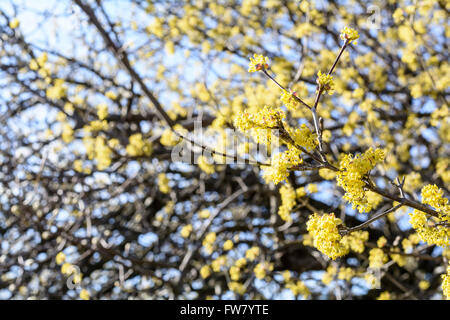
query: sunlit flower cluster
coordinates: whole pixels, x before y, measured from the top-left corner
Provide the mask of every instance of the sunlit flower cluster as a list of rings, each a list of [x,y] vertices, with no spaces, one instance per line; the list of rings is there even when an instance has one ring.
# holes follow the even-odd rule
[[[388,257],[381,248],[374,248],[370,250],[369,255],[369,267],[373,269],[378,269],[382,267],[388,260]]]
[[[309,217],[307,224],[307,230],[312,235],[314,247],[329,257],[333,259],[346,255],[349,252],[348,247],[341,243],[342,237],[339,233],[338,226],[342,224],[341,219],[335,217],[333,213],[321,215],[315,213]]]
[[[248,72],[254,72],[269,68],[269,61],[268,57],[266,57],[260,54],[254,54],[253,58],[250,58],[249,69],[248,67]]]
[[[211,160],[208,160],[208,158],[202,155],[198,157],[197,162],[200,169],[207,174],[213,174],[215,171],[215,167]]]
[[[314,149],[317,145],[317,135],[310,130],[305,124],[303,124],[299,127],[294,130],[288,129],[290,135],[295,142],[297,144],[303,147],[308,151],[310,151]]]
[[[435,208],[438,213],[438,217],[428,216],[425,212],[418,210],[414,210],[410,215],[410,222],[412,226],[416,231],[422,240],[430,244],[435,244],[444,247],[450,246],[450,207],[448,204],[448,199],[443,197],[443,190],[434,185],[428,185],[423,187],[421,192],[422,198],[422,203],[427,204]]]
[[[152,150],[152,146],[150,142],[143,139],[143,137],[141,133],[137,133],[132,135],[129,137],[129,143],[126,147],[126,152],[131,156],[148,156],[151,154]]]
[[[166,194],[170,192],[169,180],[166,175],[165,173],[160,173],[158,176],[158,185],[160,192],[164,193]]]
[[[365,183],[363,180],[366,175],[375,167],[375,165],[383,160],[385,156],[385,152],[381,149],[374,149],[370,148],[363,154],[355,156],[351,154],[344,155],[340,162],[340,169],[337,175],[337,184],[345,190],[344,200],[345,199],[351,203],[353,208],[357,208],[359,212],[367,212],[371,210],[373,206],[373,203],[369,202],[364,189]]]
[[[330,74],[325,74],[320,71],[317,74],[317,82],[321,88],[325,91],[330,95],[334,94],[333,93],[334,87],[333,76],[329,75]]]
[[[450,263],[449,266],[447,268],[447,273],[442,275],[442,281],[443,295],[447,298],[445,299],[450,300]]]
[[[349,40],[349,43],[357,44],[357,41],[356,41],[359,37],[359,33],[354,29],[348,27],[344,27],[341,31],[341,32],[340,36],[342,40]]]
[[[208,254],[211,254],[213,251],[213,247],[216,240],[216,233],[214,232],[209,232],[204,238],[202,244],[205,250]]]
[[[278,211],[278,215],[280,216],[283,221],[291,221],[292,219],[290,214],[292,209],[295,205],[296,196],[296,192],[295,191],[290,184],[284,184],[280,189],[281,200],[281,204]]]
[[[283,103],[287,108],[288,109],[292,111],[296,111],[300,104],[300,103],[296,98],[296,92],[292,92],[285,90],[283,90],[281,95],[281,99]]]
[[[301,295],[305,298],[308,298],[310,295],[310,291],[303,281],[299,280],[298,280],[294,282],[293,281],[286,284],[286,288],[290,289],[293,295],[296,296]]]
[[[236,119],[234,123],[236,127],[242,131],[246,131],[253,128],[270,129],[276,129],[280,127],[281,120],[285,118],[285,113],[279,108],[273,108],[268,106],[264,106],[259,112],[250,114],[246,111],[241,112]]]
[[[182,139],[181,137],[177,135],[174,131],[175,131],[181,134],[186,134],[186,129],[184,129],[181,125],[177,124],[172,128],[174,129],[168,128],[166,128],[163,132],[160,139],[160,143],[165,146],[171,147],[177,145]]]
[[[309,217],[307,224],[307,228],[309,235],[304,243],[306,245],[311,245],[329,257],[333,259],[346,255],[351,251],[361,253],[365,250],[365,243],[369,237],[369,233],[366,231],[355,231],[343,236],[340,234],[339,229],[343,227],[341,219],[335,217],[334,213],[321,215],[315,213]]]
[[[254,270],[255,277],[259,279],[263,279],[266,277],[267,273],[268,272],[272,272],[274,267],[272,263],[262,262],[264,263],[259,263],[255,266],[253,272]]]
[[[289,175],[289,169],[294,166],[301,164],[303,161],[298,150],[291,146],[284,152],[279,152],[272,156],[271,161],[271,166],[263,167],[263,176],[266,182],[268,183],[272,182],[276,184],[286,180]]]

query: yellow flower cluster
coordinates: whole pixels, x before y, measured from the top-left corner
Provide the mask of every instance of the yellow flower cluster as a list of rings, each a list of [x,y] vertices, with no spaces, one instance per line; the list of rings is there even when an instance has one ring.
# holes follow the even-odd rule
[[[215,232],[211,232],[207,234],[203,240],[202,244],[205,250],[208,254],[211,254],[213,251],[213,246],[216,240],[216,234]]]
[[[381,149],[375,149],[369,148],[364,154],[353,157],[352,154],[345,155],[340,162],[340,169],[337,175],[337,184],[345,190],[344,200],[345,199],[351,203],[353,208],[357,208],[359,212],[367,212],[371,210],[373,206],[373,203],[369,202],[364,189],[365,183],[363,179],[369,171],[373,169],[377,163],[383,161],[386,153]]]
[[[204,209],[200,211],[199,214],[198,214],[201,219],[208,219],[210,216],[210,211],[208,209]]]
[[[228,285],[229,289],[234,292],[240,294],[238,295],[243,295],[245,292],[245,286],[241,283],[234,281],[232,281],[228,283]]]
[[[55,260],[58,265],[59,265],[65,262],[66,258],[65,254],[62,252],[60,252],[56,255]]]
[[[80,283],[82,279],[82,275],[79,271],[73,264],[67,262],[61,265],[61,273],[67,276],[68,277],[72,277],[72,281],[74,284],[78,284]]]
[[[391,300],[391,296],[389,292],[387,291],[382,292],[378,297],[377,300]]]
[[[234,123],[235,126],[242,131],[246,131],[253,128],[268,129],[276,129],[280,127],[281,120],[285,118],[285,113],[279,108],[273,108],[266,105],[263,109],[258,112],[254,114],[250,114],[246,111],[241,112],[235,120]]]
[[[290,282],[286,284],[286,288],[290,289],[293,295],[296,296],[301,295],[305,298],[309,297],[310,296],[310,292],[308,288],[304,283],[303,281],[299,280],[298,280],[294,283],[295,282]]]
[[[9,27],[12,29],[15,29],[16,28],[20,25],[20,21],[16,18],[12,19],[9,23]]]
[[[342,40],[349,40],[349,43],[357,44],[357,41],[356,41],[359,37],[359,33],[354,29],[348,27],[344,27],[341,31],[341,32],[340,36]]]
[[[60,99],[66,96],[67,91],[67,87],[64,83],[64,79],[55,79],[52,86],[49,86],[46,90],[46,96],[50,99],[55,100]]]
[[[203,279],[205,279],[210,276],[212,272],[210,267],[208,265],[204,265],[200,270],[200,274]]]
[[[107,118],[108,114],[108,106],[104,103],[100,103],[102,104],[97,105],[97,115],[100,120],[103,120]]]
[[[405,256],[401,254],[392,253],[391,252],[390,257],[398,266],[402,267],[406,265],[407,261]],[[400,252],[400,249],[398,248],[394,248],[393,247],[392,252]]]
[[[254,271],[253,269],[256,278],[260,279],[264,279],[266,277],[267,273],[268,272],[272,272],[274,267],[272,263],[259,263],[254,267]]]
[[[263,172],[263,177],[267,183],[273,182],[277,184],[282,181],[285,181],[289,175],[289,169],[294,166],[300,164],[304,161],[300,156],[300,152],[292,146],[288,146],[288,150],[284,152],[280,152],[272,156],[271,161],[271,166],[264,167]]]
[[[66,143],[70,143],[74,138],[73,133],[74,135],[74,131],[69,123],[66,122],[62,124],[62,132],[61,136],[62,140]]]
[[[90,295],[88,291],[86,289],[82,289],[80,292],[79,297],[80,295],[80,299],[84,300],[88,300],[90,299]]]
[[[227,251],[231,250],[234,246],[234,244],[232,240],[229,239],[225,241],[223,245],[223,249],[226,251]]]
[[[214,164],[210,163],[210,161],[204,156],[202,155],[198,157],[197,161],[199,168],[203,171],[208,174],[212,174],[215,172],[215,168]]]
[[[281,100],[283,103],[289,110],[294,111],[298,108],[300,103],[299,102],[295,97],[296,95],[296,91],[292,92],[285,90],[284,89],[281,95]]]
[[[222,256],[219,256],[211,262],[211,267],[214,272],[220,272],[223,266],[225,266],[227,262],[227,257],[224,255],[220,255]]]
[[[382,267],[388,260],[387,256],[382,249],[378,248],[374,248],[370,250],[369,255],[369,267],[373,269],[378,269]]]
[[[183,226],[180,231],[181,236],[184,238],[188,238],[192,231],[192,229],[193,229],[191,224],[190,224]]]
[[[229,270],[229,272],[231,280],[236,281],[238,281],[240,279],[241,273],[241,268],[240,266],[235,264],[236,265],[231,266]],[[246,261],[245,258],[244,261]]]
[[[347,254],[349,250],[341,241],[342,237],[339,233],[338,225],[342,224],[341,219],[335,217],[334,213],[321,215],[315,213],[309,217],[307,224],[307,229],[313,238],[313,245],[320,251],[334,260],[336,258]]]
[[[450,207],[448,204],[448,199],[443,197],[444,192],[443,191],[443,190],[439,188],[435,185],[428,185],[424,187],[423,187],[421,191],[422,198],[422,202],[431,206],[435,208],[440,212],[446,215],[450,214]]]
[[[152,146],[150,142],[148,141],[144,141],[141,133],[137,133],[132,135],[129,137],[129,143],[126,147],[126,152],[131,156],[148,156],[151,154],[152,150]]]
[[[297,144],[303,147],[308,151],[312,150],[316,147],[317,143],[317,135],[310,130],[305,124],[302,124],[300,128],[296,128],[295,130],[288,129],[290,135],[295,142]]]
[[[162,145],[170,147],[176,145],[183,139],[180,137],[172,131],[174,130],[180,133],[180,134],[184,134],[187,132],[186,131],[180,124],[176,124],[173,128],[173,130],[172,129],[168,128],[164,130],[163,134],[161,136],[160,141]]]
[[[351,268],[349,267],[339,268],[338,279],[340,280],[351,281],[351,280],[355,275],[355,271]]]
[[[329,95],[332,95],[333,94],[334,86],[333,78],[331,75],[322,73],[320,70],[317,74],[318,77],[316,82],[319,84],[320,88],[321,88],[326,91]]]
[[[251,261],[255,260],[260,253],[260,251],[259,247],[253,247],[249,249],[248,249],[245,254],[246,260],[247,258],[250,262]]]
[[[351,250],[358,253],[362,253],[365,248],[365,243],[369,237],[369,233],[366,231],[356,231],[342,237],[339,232],[339,227],[342,223],[341,219],[335,217],[334,213],[321,215],[315,213],[309,217],[307,224],[307,229],[312,240],[312,245],[326,255],[334,260],[338,257],[348,254]],[[311,242],[311,239],[307,239],[307,243]]]
[[[106,130],[108,129],[108,122],[105,120],[96,120],[89,122],[89,124],[84,126],[83,129],[86,132],[93,132],[97,131]]]
[[[447,268],[447,273],[442,275],[442,279],[443,279],[442,283],[443,293],[447,300],[450,300],[450,263],[449,266]]]
[[[269,67],[269,58],[262,55],[254,54],[253,58],[250,58],[249,69],[248,67],[248,72],[254,72],[259,71],[263,69],[268,69]]]
[[[425,280],[421,280],[418,285],[419,285],[419,287],[422,291],[426,291],[430,286],[430,282]]]
[[[97,162],[97,169],[99,170],[103,170],[107,168],[111,165],[111,155],[112,151],[110,147],[107,145],[105,137],[97,136],[95,140],[95,147],[94,145],[95,158]]]
[[[343,237],[342,238],[341,243],[346,247],[353,251],[358,253],[362,253],[364,251],[365,247],[365,243],[369,238],[369,232],[367,231],[355,231]]]
[[[292,219],[290,213],[292,209],[295,205],[296,196],[296,192],[295,191],[290,184],[285,184],[280,188],[281,202],[281,206],[279,207],[278,214],[284,222],[285,221],[291,221]]]
[[[165,194],[169,193],[171,189],[169,185],[169,180],[166,175],[167,174],[161,173],[158,176],[158,185],[160,192],[165,193]]]
[[[422,203],[427,204],[435,208],[438,211],[439,217],[427,217],[426,213],[415,209],[410,215],[410,222],[412,226],[416,231],[422,240],[430,244],[435,244],[444,247],[450,246],[450,207],[448,204],[448,199],[443,197],[443,191],[435,185],[428,185],[423,187],[421,192],[422,198]]]

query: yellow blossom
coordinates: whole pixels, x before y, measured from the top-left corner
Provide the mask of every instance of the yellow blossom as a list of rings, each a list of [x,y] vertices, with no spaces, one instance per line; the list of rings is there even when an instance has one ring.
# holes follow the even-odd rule
[[[180,233],[183,238],[188,238],[192,231],[192,229],[193,229],[191,224],[190,224],[183,226],[181,229]]]
[[[19,27],[20,23],[20,22],[17,18],[13,18],[9,23],[9,27],[12,29],[14,29],[18,27]]]
[[[223,249],[226,251],[228,251],[232,249],[234,245],[232,240],[226,240],[223,245]]]
[[[356,41],[359,37],[359,36],[358,32],[354,29],[348,27],[344,27],[341,31],[341,32],[340,36],[342,40],[348,40],[349,42],[350,43],[357,44],[357,41]]]
[[[278,214],[284,222],[285,221],[291,221],[292,219],[290,213],[292,209],[295,205],[296,193],[290,184],[284,184],[280,189],[281,201],[281,205],[278,210]]]
[[[328,92],[329,96],[333,94],[334,86],[333,78],[332,76],[328,74],[323,74],[320,70],[317,74],[317,83],[319,84],[320,88],[327,92]]]
[[[374,248],[370,250],[369,255],[369,267],[375,269],[381,268],[386,262],[387,262],[388,258],[382,249],[378,248]]]
[[[197,162],[200,169],[204,172],[208,174],[212,174],[215,172],[215,168],[214,164],[210,163],[210,161],[204,156],[202,155],[197,158]]]
[[[200,273],[201,277],[205,279],[209,277],[211,274],[211,268],[207,265],[203,266],[200,270]]]
[[[165,174],[164,173],[160,173],[158,176],[158,185],[159,189],[161,192],[166,194],[170,192],[171,189],[169,185],[169,180]]]
[[[61,264],[64,263],[64,262],[66,258],[65,254],[63,252],[59,252],[56,256],[55,260],[57,264]]]
[[[79,295],[82,300],[88,300],[90,299],[90,295],[88,291],[86,289],[82,289],[80,292],[80,295]]]
[[[269,64],[269,62],[268,58],[263,56],[263,55],[254,54],[253,58],[250,58],[250,63],[249,65],[248,72],[255,72],[264,69],[268,69],[269,67],[268,62]]]
[[[391,300],[391,296],[389,292],[387,291],[382,292],[378,297],[377,300]]]

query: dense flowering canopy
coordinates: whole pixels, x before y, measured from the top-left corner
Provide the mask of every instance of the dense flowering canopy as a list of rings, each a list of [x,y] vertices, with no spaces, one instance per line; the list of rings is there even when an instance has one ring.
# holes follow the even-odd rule
[[[450,3],[438,0],[408,1],[380,0],[374,14],[366,1],[229,0],[217,1],[77,0],[45,1],[29,8],[30,1],[0,1],[0,74],[0,299],[278,299],[437,299],[450,298],[450,217],[448,200],[450,180],[449,64],[448,51]]]

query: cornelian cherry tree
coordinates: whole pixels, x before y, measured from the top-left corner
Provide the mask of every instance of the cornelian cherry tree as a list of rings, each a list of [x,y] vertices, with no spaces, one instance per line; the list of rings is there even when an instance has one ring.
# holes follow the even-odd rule
[[[448,200],[450,176],[449,53],[448,1],[383,1],[229,0],[215,1],[85,0],[36,2],[25,0],[0,2],[0,122],[0,298],[71,299],[293,299],[450,299],[450,207]]]

